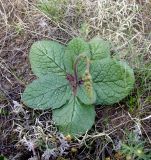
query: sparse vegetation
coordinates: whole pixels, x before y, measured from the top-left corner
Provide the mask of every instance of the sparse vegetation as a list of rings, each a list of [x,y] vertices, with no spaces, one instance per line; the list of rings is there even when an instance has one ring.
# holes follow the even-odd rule
[[[0,134],[0,154],[2,158],[5,157],[12,160],[25,159],[34,160],[47,159],[79,159],[98,160],[113,159],[122,160],[127,158],[142,159],[149,156],[148,152],[151,146],[151,77],[151,12],[151,2],[148,0],[141,1],[117,0],[109,0],[105,1],[95,0],[80,0],[76,1],[68,0],[57,0],[53,1],[49,0],[44,1],[36,0],[31,1],[15,0],[0,0],[0,42]],[[89,132],[79,138],[73,140],[68,136],[62,135],[55,126],[51,116],[51,111],[34,111],[28,108],[21,103],[21,97],[26,85],[30,83],[36,78],[33,74],[31,70],[28,58],[29,49],[35,41],[46,39],[58,42],[65,45],[75,37],[80,37],[88,41],[96,36],[98,36],[110,42],[111,46],[110,50],[112,58],[127,61],[134,71],[136,83],[134,88],[130,95],[120,102],[109,107],[105,105],[96,106],[96,117],[95,124]],[[139,133],[140,139],[139,144],[127,134],[124,133]],[[129,147],[132,147],[131,151],[135,151],[128,156]],[[143,151],[143,157],[141,157]]]
[[[131,133],[127,134],[125,138],[127,139],[123,140],[122,144],[121,145],[121,153],[125,155],[126,156],[126,160],[135,160],[133,159],[142,160],[147,160],[151,159],[151,150],[149,149],[145,150],[144,144],[145,146],[145,141],[141,140],[139,136],[141,136],[137,133],[129,132]]]
[[[55,21],[57,22],[58,21],[62,21],[62,19],[63,19],[65,15],[65,11],[67,10],[68,0],[38,0],[38,2],[36,4],[38,9],[39,7],[40,11],[47,15],[47,16],[51,18]]]

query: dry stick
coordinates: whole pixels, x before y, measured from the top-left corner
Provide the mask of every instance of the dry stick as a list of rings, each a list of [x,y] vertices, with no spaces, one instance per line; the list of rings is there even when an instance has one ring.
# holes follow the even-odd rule
[[[142,119],[135,118],[131,117],[130,113],[129,112],[128,114],[131,119],[132,120],[137,124],[135,125],[140,125],[138,123],[142,124],[140,122],[145,120],[151,118],[151,115]],[[151,144],[151,140],[147,133],[146,132],[146,131],[142,125],[140,127],[143,129],[148,139],[150,144]]]

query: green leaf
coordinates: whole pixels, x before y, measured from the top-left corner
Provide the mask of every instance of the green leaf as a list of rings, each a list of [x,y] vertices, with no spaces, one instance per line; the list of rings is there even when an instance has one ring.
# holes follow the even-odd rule
[[[89,68],[88,67],[82,77],[82,85],[81,83],[78,87],[77,96],[81,101],[82,102],[85,104],[94,104],[96,101],[96,94],[94,90],[93,85],[92,78],[89,72]]]
[[[90,47],[91,58],[89,59],[94,60],[100,60],[104,58],[110,58],[110,46],[109,42],[105,41],[102,39],[98,37],[93,38],[92,41],[91,39],[89,43]]]
[[[84,85],[81,85],[78,87],[77,96],[81,101],[82,103],[87,104],[94,104],[96,101],[96,94],[92,86],[90,89],[88,85],[88,87]]]
[[[9,160],[7,158],[2,155],[0,155],[0,160]]]
[[[58,125],[60,131],[64,133],[66,135],[71,134],[69,135],[75,136],[79,136],[83,134],[88,130],[91,128],[94,123],[95,117],[95,113],[94,106],[90,105],[86,105],[82,103],[75,97],[72,97],[69,102],[60,108],[55,110],[53,110],[53,119],[56,123],[56,125]]]
[[[68,44],[65,51],[64,59],[64,63],[66,67],[67,72],[71,74],[73,74],[73,67],[75,60],[78,55],[83,54],[89,55],[89,47],[88,43],[83,40],[84,39],[79,38],[75,38],[71,40]],[[82,66],[80,67],[80,63],[78,66],[79,68],[84,68],[83,67],[83,65],[82,64],[84,63],[81,63]]]
[[[47,74],[52,73],[56,73],[59,75],[65,75],[66,73],[63,62],[64,50],[65,47],[62,45],[56,42],[43,40],[44,41],[39,41],[34,43],[31,48],[29,57],[31,65],[32,70],[36,76],[41,77],[42,77]]]
[[[92,74],[92,80],[94,84],[94,89],[96,92],[97,97],[97,101],[96,104],[105,104],[110,105],[108,104],[113,104],[120,101],[121,100],[129,94],[133,87],[135,79],[134,80],[134,75],[133,71],[126,63],[111,59],[106,59],[99,61],[95,61],[92,64],[90,73]]]
[[[58,108],[65,104],[70,98],[72,93],[67,80],[63,77],[55,74],[50,74],[33,81],[32,83],[27,86],[22,96],[22,101],[28,106],[34,109],[42,109],[42,110],[50,108],[53,109]]]

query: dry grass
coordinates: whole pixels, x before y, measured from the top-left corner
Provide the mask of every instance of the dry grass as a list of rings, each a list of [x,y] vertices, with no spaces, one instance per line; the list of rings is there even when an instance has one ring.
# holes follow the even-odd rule
[[[142,135],[148,143],[146,144],[151,144],[151,83],[151,2],[148,0],[106,0],[108,1],[92,0],[79,1],[69,0],[62,4],[57,12],[62,12],[62,17],[54,18],[54,15],[48,14],[46,10],[41,10],[41,8],[37,8],[37,0],[0,0],[0,108],[0,153],[5,155],[11,159],[16,156],[26,159],[30,158],[33,152],[37,158],[43,154],[47,145],[51,145],[55,148],[60,143],[57,137],[57,131],[51,120],[51,112],[34,112],[20,105],[20,96],[26,84],[30,83],[35,77],[31,72],[28,57],[29,48],[33,42],[42,39],[50,39],[65,44],[73,37],[77,36],[81,36],[88,40],[97,35],[111,42],[112,48],[111,48],[113,56],[122,59],[127,60],[134,70],[136,78],[136,83],[135,88],[132,94],[122,102],[111,107],[102,106],[96,109],[97,113],[96,125],[90,133],[85,135],[80,139],[73,142],[69,142],[69,149],[66,156],[70,159],[98,159],[110,143],[118,137],[121,139],[126,129],[131,130],[137,127],[141,130]],[[36,142],[42,139],[41,145],[35,147],[35,150],[27,151],[23,151],[28,142]],[[76,154],[71,151],[76,148],[79,150]],[[94,147],[96,151],[92,154]]]

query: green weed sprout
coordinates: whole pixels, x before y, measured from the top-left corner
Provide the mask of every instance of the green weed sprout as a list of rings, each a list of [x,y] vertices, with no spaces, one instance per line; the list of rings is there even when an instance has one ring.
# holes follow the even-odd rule
[[[110,56],[110,44],[106,41],[105,41],[100,38],[96,37],[91,40],[87,42],[80,38],[74,38],[65,46],[53,41],[44,40],[40,41],[34,43],[31,48],[29,57],[33,73],[38,77],[37,79],[27,86],[22,96],[22,100],[24,104],[34,109],[39,109],[43,110],[48,109],[52,109],[52,116],[54,121],[59,128],[60,131],[67,135],[75,136],[79,136],[83,134],[91,128],[94,123],[95,119],[95,110],[94,105],[111,105],[118,102],[124,98],[129,94],[133,87],[135,79],[133,71],[125,62],[121,61],[115,59]]]

